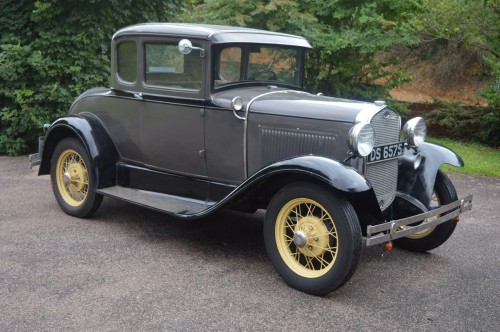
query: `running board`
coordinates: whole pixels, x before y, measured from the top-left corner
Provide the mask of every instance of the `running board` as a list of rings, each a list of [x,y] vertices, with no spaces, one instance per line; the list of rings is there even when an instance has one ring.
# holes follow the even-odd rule
[[[107,196],[120,199],[131,203],[154,209],[163,212],[181,216],[188,216],[197,214],[211,207],[214,203],[208,203],[203,201],[188,199],[181,197],[154,192],[118,186],[114,186],[97,190],[97,193]]]

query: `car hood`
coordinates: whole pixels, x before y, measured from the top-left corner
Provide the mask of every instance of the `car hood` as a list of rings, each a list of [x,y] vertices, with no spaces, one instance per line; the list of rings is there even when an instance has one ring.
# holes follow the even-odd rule
[[[378,111],[385,107],[384,105],[380,106],[371,103],[316,95],[300,91],[270,87],[253,87],[251,88],[239,88],[222,91],[212,95],[212,100],[214,104],[220,107],[231,109],[231,102],[234,97],[239,96],[243,99],[245,107],[251,106],[248,112],[274,115],[337,121],[348,122],[355,122],[359,112],[364,111]]]

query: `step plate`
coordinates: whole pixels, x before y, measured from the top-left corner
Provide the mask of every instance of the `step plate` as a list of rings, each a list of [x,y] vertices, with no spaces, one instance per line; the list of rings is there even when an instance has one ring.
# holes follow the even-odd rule
[[[181,216],[187,216],[197,214],[204,210],[208,209],[212,204],[201,201],[194,200],[176,196],[147,191],[117,186],[97,190],[97,192],[103,195],[124,200],[128,202],[165,212]]]

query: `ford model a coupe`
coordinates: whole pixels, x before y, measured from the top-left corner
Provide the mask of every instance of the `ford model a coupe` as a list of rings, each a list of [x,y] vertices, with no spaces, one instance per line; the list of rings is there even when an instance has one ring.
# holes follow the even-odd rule
[[[265,246],[271,261],[285,281],[297,289],[313,294],[323,294],[341,287],[353,274],[358,264],[363,235],[367,246],[382,244],[388,249],[393,244],[409,250],[427,251],[442,245],[454,231],[459,214],[471,208],[472,195],[459,200],[451,180],[438,169],[443,164],[464,165],[458,155],[446,148],[425,142],[426,127],[422,118],[411,118],[401,129],[401,116],[382,102],[368,103],[310,94],[302,91],[305,53],[312,46],[302,37],[252,29],[190,24],[142,24],[121,29],[112,37],[112,87],[91,89],[79,96],[70,108],[69,115],[45,126],[46,135],[40,139],[39,153],[31,156],[31,164],[40,164],[39,175],[50,174],[56,199],[65,213],[84,218],[97,210],[104,196],[114,197],[185,219],[201,218],[222,208],[247,210],[267,209],[264,225]]]

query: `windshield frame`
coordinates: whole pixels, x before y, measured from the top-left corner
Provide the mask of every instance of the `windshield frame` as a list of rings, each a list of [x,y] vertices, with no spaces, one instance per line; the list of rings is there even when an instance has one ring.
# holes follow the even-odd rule
[[[308,49],[299,46],[257,43],[222,43],[220,44],[215,44],[212,48],[212,60],[211,87],[211,91],[218,91],[245,86],[266,86],[271,85],[288,88],[301,90],[303,88],[304,76],[304,67],[305,53]],[[241,69],[240,77],[247,77],[248,75],[249,61],[251,53],[251,49],[256,47],[285,49],[296,51],[295,75],[297,75],[296,84],[288,82],[266,79],[257,79],[236,81],[219,85],[215,83],[220,72],[220,57],[223,50],[232,47],[236,47],[241,49]]]

